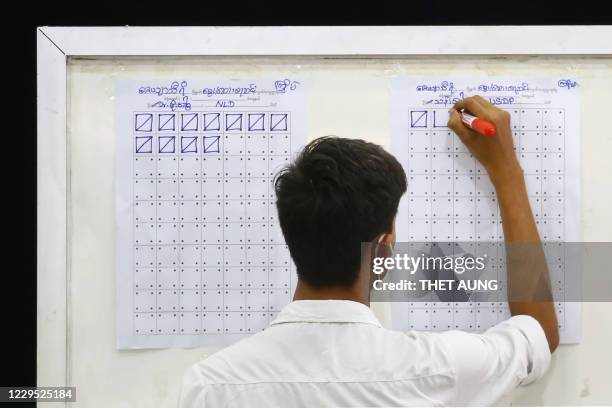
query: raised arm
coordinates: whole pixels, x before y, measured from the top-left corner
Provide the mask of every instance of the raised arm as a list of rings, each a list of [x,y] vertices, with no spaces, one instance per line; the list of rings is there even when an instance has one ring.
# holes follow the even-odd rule
[[[544,329],[551,353],[555,350],[559,342],[558,326],[552,296],[547,264],[529,202],[522,170],[515,154],[510,124],[510,114],[496,107],[480,96],[473,96],[465,99],[456,104],[450,114],[448,125],[459,137],[472,153],[484,166],[496,190],[502,219],[506,250],[508,278],[508,293],[511,315],[529,315],[536,319]],[[497,131],[492,137],[485,137],[464,126],[457,111],[463,109],[495,124]]]

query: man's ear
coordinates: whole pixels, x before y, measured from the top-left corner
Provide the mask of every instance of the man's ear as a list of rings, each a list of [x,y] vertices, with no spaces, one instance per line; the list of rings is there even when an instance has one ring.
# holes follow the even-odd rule
[[[386,268],[382,274],[377,274],[373,272],[373,267],[374,258],[389,258],[393,256],[394,233],[388,234],[382,234],[373,240],[371,243],[373,249],[369,267],[370,273],[370,289],[371,291],[373,281],[379,279],[384,279],[388,271],[387,272]]]

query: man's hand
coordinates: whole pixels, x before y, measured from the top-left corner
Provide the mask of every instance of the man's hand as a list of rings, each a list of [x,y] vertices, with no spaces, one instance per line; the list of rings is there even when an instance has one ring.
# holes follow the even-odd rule
[[[480,96],[473,96],[456,103],[450,113],[448,127],[453,130],[476,158],[486,169],[494,185],[498,184],[510,177],[522,177],[522,171],[515,154],[510,123],[510,115],[505,111],[496,107]],[[490,137],[485,137],[470,129],[462,123],[458,110],[465,109],[470,113],[492,123],[496,126],[496,133]]]
[[[449,119],[448,125],[459,137],[477,159],[483,164],[496,190],[500,209],[506,247],[506,258],[508,274],[508,293],[510,310],[513,315],[521,314],[529,315],[538,320],[546,335],[551,352],[555,350],[559,341],[558,325],[553,304],[547,265],[536,225],[529,202],[522,170],[515,155],[510,124],[510,115],[479,96],[474,96],[463,100],[455,105]],[[458,110],[465,109],[474,115],[491,122],[496,126],[497,132],[490,137],[486,137],[471,130],[462,123]]]

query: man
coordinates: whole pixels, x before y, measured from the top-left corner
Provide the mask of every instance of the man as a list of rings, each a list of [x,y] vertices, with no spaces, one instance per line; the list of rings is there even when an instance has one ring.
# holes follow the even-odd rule
[[[543,375],[558,344],[558,332],[545,261],[526,191],[522,171],[515,156],[508,114],[477,95],[455,104],[448,124],[486,169],[497,192],[508,254],[508,285],[512,317],[481,334],[452,331],[436,333],[416,332],[401,333],[383,328],[368,307],[372,276],[371,257],[362,259],[361,242],[368,242],[380,253],[389,255],[395,240],[394,221],[400,199],[406,190],[406,177],[399,163],[380,147],[360,140],[321,138],[310,143],[296,160],[278,176],[276,183],[277,205],[281,228],[297,269],[299,279],[293,302],[285,307],[267,329],[227,348],[194,365],[185,377],[181,395],[181,407],[221,407],[230,406],[277,407],[455,405],[489,405],[518,385],[530,383]],[[462,124],[458,112],[462,108],[496,125],[497,133],[489,139],[477,134]]]

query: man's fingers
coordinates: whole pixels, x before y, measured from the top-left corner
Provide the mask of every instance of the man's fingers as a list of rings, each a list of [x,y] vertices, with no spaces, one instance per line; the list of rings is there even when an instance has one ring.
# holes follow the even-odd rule
[[[490,120],[486,107],[478,98],[473,96],[474,97],[469,97],[462,100],[456,103],[453,108],[457,110],[465,109],[466,110],[473,115],[480,117],[484,119]]]
[[[457,132],[457,128],[461,125],[462,127],[462,123],[458,111],[454,109],[450,109],[452,110],[449,110],[449,117],[447,125],[450,129],[456,132]]]
[[[495,106],[486,99],[484,98],[480,95],[474,95],[474,98],[478,100],[478,101],[483,107],[487,107],[490,108]]]
[[[449,112],[449,118],[447,126],[457,134],[464,144],[474,137],[477,136],[476,133],[464,125],[457,110],[453,109]]]
[[[486,99],[479,95],[475,95],[457,102],[453,107],[458,110],[465,109],[470,113],[483,119],[493,122],[504,122],[510,120],[509,114],[505,111],[495,106]]]

